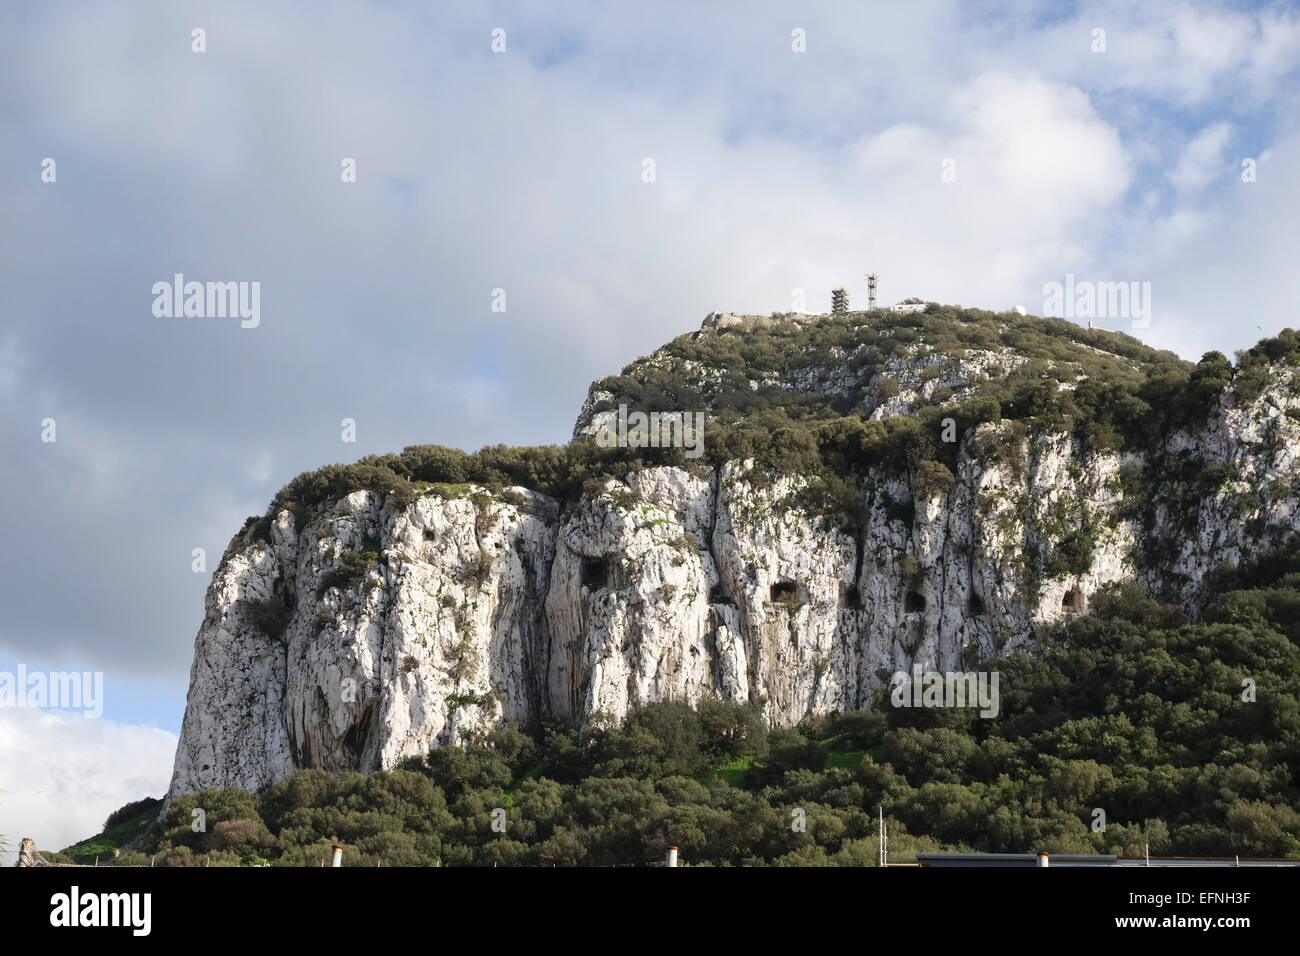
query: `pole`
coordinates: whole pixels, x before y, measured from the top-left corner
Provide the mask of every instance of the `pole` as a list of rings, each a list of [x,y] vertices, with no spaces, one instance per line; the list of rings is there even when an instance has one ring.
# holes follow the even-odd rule
[[[883,804],[879,809],[879,865],[883,867],[887,866],[887,830],[883,818]]]

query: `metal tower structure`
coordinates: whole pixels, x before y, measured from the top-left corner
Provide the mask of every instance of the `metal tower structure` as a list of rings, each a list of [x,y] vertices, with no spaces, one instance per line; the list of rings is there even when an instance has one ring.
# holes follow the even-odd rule
[[[868,309],[873,311],[876,307],[877,289],[877,281],[878,277],[876,273],[867,274],[868,286]]]
[[[888,852],[887,847],[887,832],[883,816],[883,806],[881,806],[879,820],[879,865],[883,867],[887,866],[887,856]]]
[[[832,314],[843,314],[848,312],[848,294],[846,290],[842,289],[832,290]]]

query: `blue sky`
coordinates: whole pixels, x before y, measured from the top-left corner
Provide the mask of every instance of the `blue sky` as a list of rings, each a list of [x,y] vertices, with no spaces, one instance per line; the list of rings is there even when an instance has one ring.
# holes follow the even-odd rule
[[[0,304],[0,528],[0,666],[105,671],[105,717],[90,734],[75,718],[0,711],[0,834],[33,830],[48,847],[94,830],[110,809],[166,784],[209,575],[231,535],[298,471],[429,441],[462,447],[566,441],[590,379],[612,373],[718,310],[787,311],[797,289],[821,312],[839,284],[861,305],[867,271],[879,272],[884,302],[911,296],[988,308],[1042,310],[1044,284],[1065,277],[1152,282],[1153,323],[1134,334],[1193,359],[1212,347],[1230,353],[1295,322],[1300,193],[1294,188],[1300,20],[1293,5],[1186,3],[1022,3],[627,4],[184,3],[9,5],[0,10]],[[262,323],[153,317],[151,285],[179,271],[191,279],[262,282]],[[191,572],[192,549],[206,549],[209,574]],[[342,418],[357,420],[357,443],[340,442]],[[357,160],[357,183],[340,182],[343,158]],[[57,421],[57,443],[39,441],[44,418]],[[490,311],[493,289],[507,290],[507,312]],[[207,52],[191,52],[193,28],[206,29]],[[1242,159],[1257,162],[1257,182],[1241,182]],[[56,159],[57,181],[41,182],[43,158]],[[506,30],[506,52],[491,52],[492,29]],[[44,785],[13,785],[19,764]],[[955,161],[956,182],[941,181],[943,160]]]

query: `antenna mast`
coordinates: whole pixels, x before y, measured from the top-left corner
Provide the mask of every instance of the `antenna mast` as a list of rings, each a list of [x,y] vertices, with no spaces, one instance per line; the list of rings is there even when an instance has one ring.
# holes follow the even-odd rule
[[[876,307],[877,289],[877,282],[878,276],[874,273],[867,274],[868,286],[868,309],[873,311]]]
[[[879,865],[883,867],[887,866],[887,834],[885,824],[883,818],[883,804],[879,811],[879,839],[880,843],[879,858]]]

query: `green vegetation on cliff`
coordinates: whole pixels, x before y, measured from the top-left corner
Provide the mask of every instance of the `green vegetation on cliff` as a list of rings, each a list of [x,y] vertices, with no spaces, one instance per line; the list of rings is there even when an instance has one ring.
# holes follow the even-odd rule
[[[1132,453],[1120,471],[1123,504],[1104,515],[1066,509],[1035,530],[1048,544],[1023,552],[1021,572],[1031,581],[1087,573],[1106,530],[1129,518],[1143,530],[1135,560],[1140,569],[1166,569],[1175,561],[1205,502],[1235,477],[1227,463],[1206,464],[1193,442],[1172,453],[1165,440],[1177,430],[1203,426],[1217,408],[1257,398],[1278,366],[1300,363],[1300,336],[1288,329],[1239,355],[1236,366],[1214,351],[1194,365],[1117,332],[1085,329],[1069,321],[932,305],[923,314],[857,313],[798,320],[779,319],[688,333],[592,387],[601,400],[585,411],[588,416],[626,404],[633,410],[709,410],[702,458],[690,459],[683,448],[604,448],[588,437],[560,446],[523,447],[489,446],[473,453],[427,444],[301,474],[279,491],[265,516],[250,518],[225,555],[269,536],[273,515],[288,509],[302,528],[316,509],[358,489],[379,492],[392,507],[404,507],[422,493],[467,495],[474,484],[500,495],[509,486],[524,486],[569,503],[647,466],[673,465],[700,473],[728,462],[754,459],[753,482],[783,473],[803,479],[789,504],[836,521],[850,534],[866,525],[871,475],[900,477],[911,491],[899,500],[882,496],[891,519],[914,520],[916,499],[946,495],[954,488],[960,453],[1020,474],[1045,435],[1071,435],[1078,468],[1094,453]],[[1279,479],[1249,492],[1231,488],[1250,534],[1264,537],[1271,516],[1289,513],[1270,504],[1293,496],[1293,484]],[[354,586],[380,555],[343,555],[328,582]],[[886,374],[910,377],[907,413],[871,418],[883,396],[899,389]],[[274,608],[252,608],[273,638],[284,616]],[[948,381],[925,402],[917,390]],[[1266,431],[1276,441],[1280,417]]]
[[[488,446],[474,453],[433,445],[412,445],[398,454],[370,455],[355,464],[333,464],[298,476],[277,493],[266,515],[249,519],[242,541],[268,539],[271,516],[286,508],[304,522],[311,508],[363,488],[391,496],[390,504],[405,505],[431,484],[462,487],[471,481],[496,491],[517,484],[570,502],[602,481],[660,464],[697,470],[751,457],[770,471],[810,478],[809,502],[852,518],[861,505],[853,481],[873,466],[907,474],[921,493],[941,493],[950,486],[960,444],[980,424],[1017,423],[976,452],[993,456],[1015,438],[1043,431],[1071,432],[1085,450],[1151,450],[1169,430],[1202,422],[1229,388],[1241,399],[1255,398],[1265,383],[1268,362],[1300,362],[1300,337],[1289,329],[1240,355],[1237,367],[1215,351],[1194,365],[1117,332],[1085,329],[1065,320],[933,305],[921,314],[858,313],[800,321],[778,321],[749,328],[708,329],[685,335],[596,385],[613,396],[593,411],[627,405],[634,411],[708,410],[703,457],[690,460],[681,448],[601,448],[589,437],[563,446],[522,447]],[[887,364],[902,358],[923,365],[922,382],[981,359],[987,371],[966,375],[959,393],[946,386],[910,413],[870,420]],[[853,388],[824,389],[815,376],[806,390],[781,386],[804,370],[853,369]],[[957,441],[943,441],[945,419],[955,423]]]

